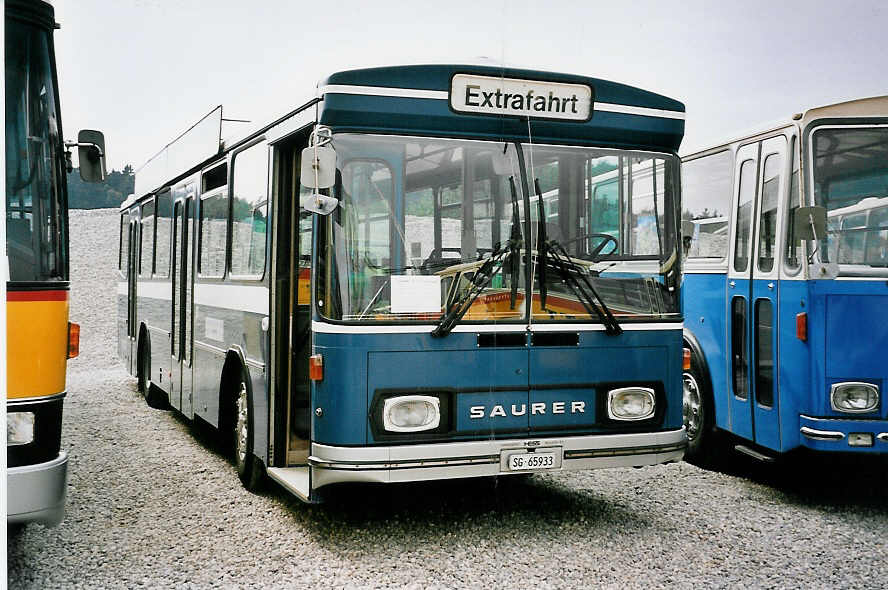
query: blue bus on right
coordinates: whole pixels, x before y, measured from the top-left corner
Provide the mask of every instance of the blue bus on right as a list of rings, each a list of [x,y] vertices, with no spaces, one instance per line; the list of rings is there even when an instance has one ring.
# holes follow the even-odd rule
[[[682,238],[686,260],[683,293],[685,355],[683,412],[689,443],[686,459],[701,465],[712,464],[725,431],[740,451],[764,460],[800,448],[826,452],[888,454],[888,171],[888,95],[814,108],[784,121],[682,158]]]

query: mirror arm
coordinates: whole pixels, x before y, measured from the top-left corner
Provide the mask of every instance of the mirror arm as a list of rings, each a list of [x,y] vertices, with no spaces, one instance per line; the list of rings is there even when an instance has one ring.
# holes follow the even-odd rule
[[[88,147],[92,148],[96,151],[99,158],[104,157],[104,154],[100,146],[97,144],[89,142],[83,142],[67,141],[63,143],[67,152],[70,153],[70,149],[74,147]]]

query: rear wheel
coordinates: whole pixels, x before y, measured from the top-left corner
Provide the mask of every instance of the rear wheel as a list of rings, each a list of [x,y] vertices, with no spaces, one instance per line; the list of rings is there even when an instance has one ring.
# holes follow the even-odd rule
[[[260,491],[264,478],[264,471],[262,463],[254,454],[254,438],[251,396],[242,373],[236,384],[233,402],[233,447],[235,464],[238,476],[246,489],[252,492]]]
[[[150,340],[146,337],[142,337],[140,341],[138,356],[137,367],[138,390],[142,395],[149,407],[157,409],[168,409],[168,401],[165,394],[151,383],[151,361]]]
[[[688,445],[684,460],[702,467],[711,467],[717,452],[714,428],[714,410],[711,391],[709,387],[707,378],[696,355],[692,354],[690,369],[684,372],[682,376],[683,384],[683,421],[688,439]]]

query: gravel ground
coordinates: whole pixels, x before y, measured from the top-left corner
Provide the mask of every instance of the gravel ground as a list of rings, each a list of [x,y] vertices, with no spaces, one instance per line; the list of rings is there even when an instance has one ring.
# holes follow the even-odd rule
[[[67,518],[54,530],[31,524],[8,539],[8,580],[10,588],[101,587],[288,587],[507,588],[650,587],[888,587],[888,463],[817,462],[803,457],[773,469],[736,459],[728,472],[705,471],[685,463],[646,468],[538,475],[523,479],[477,480],[381,487],[362,486],[340,490],[328,505],[305,506],[276,486],[257,496],[242,489],[231,465],[214,445],[211,433],[198,432],[170,413],[148,409],[116,359],[114,287],[118,219],[115,211],[71,212],[72,317],[82,325],[80,358],[70,362],[63,444],[71,453]]]

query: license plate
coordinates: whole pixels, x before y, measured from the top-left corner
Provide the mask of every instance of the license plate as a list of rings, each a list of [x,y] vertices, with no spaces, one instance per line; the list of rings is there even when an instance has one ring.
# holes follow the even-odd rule
[[[529,471],[553,469],[557,469],[561,467],[562,456],[560,448],[551,448],[541,449],[535,452],[519,451],[511,451],[503,453],[504,457],[501,463],[503,470],[508,471]]]

